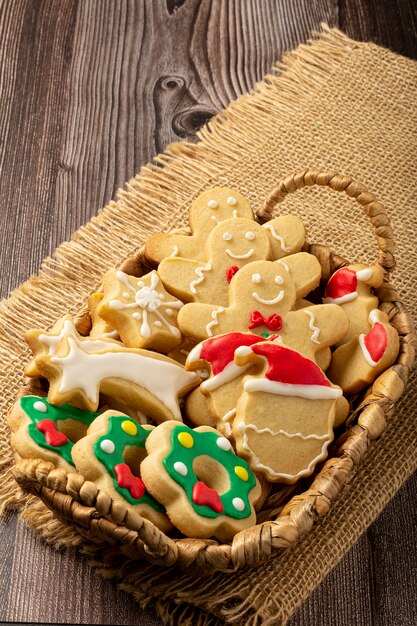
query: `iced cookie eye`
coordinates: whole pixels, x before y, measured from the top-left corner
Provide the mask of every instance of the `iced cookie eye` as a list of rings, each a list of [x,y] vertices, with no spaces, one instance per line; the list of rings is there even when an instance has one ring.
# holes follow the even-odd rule
[[[255,238],[255,234],[251,231],[247,231],[249,232],[246,232],[245,237],[247,240],[253,240]]]
[[[279,275],[275,277],[274,282],[279,285],[283,284],[284,280],[282,276]]]
[[[227,199],[227,204],[231,205],[235,205],[237,202],[236,198],[232,196],[229,196]]]
[[[256,284],[261,282],[261,275],[257,273],[256,273],[252,275],[252,282]]]
[[[223,235],[223,240],[228,241],[232,240],[232,236],[231,233],[227,232],[226,231]]]
[[[208,207],[212,209],[214,209],[218,208],[218,202],[215,200],[209,200],[208,203]]]

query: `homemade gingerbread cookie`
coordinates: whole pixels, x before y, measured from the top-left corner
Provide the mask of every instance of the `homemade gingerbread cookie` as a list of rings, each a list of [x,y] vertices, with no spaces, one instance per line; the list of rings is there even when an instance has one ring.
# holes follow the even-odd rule
[[[162,506],[149,494],[140,475],[140,464],[146,455],[145,443],[150,433],[154,427],[149,425],[140,425],[134,420],[119,412],[109,410],[97,417],[88,429],[87,434],[72,447],[72,458],[77,470],[86,480],[94,482],[99,489],[104,491],[113,498],[152,522],[163,531],[169,530],[171,526]]]
[[[261,487],[246,461],[236,456],[229,441],[213,428],[202,426],[195,429],[170,421],[160,425],[149,435],[146,442],[147,456],[141,464],[141,474],[149,492],[164,505],[171,522],[186,536],[200,538],[216,537],[221,541],[230,541],[237,532],[256,524],[256,515],[253,507],[261,494]]]
[[[303,477],[311,475],[317,464],[327,456],[327,449],[332,439],[337,400],[342,396],[342,390],[331,383],[316,364],[296,351],[270,341],[238,348],[235,352],[236,365],[243,366],[259,361],[263,362],[263,370],[260,374],[244,377],[243,390],[238,402],[232,429],[239,455],[247,459],[253,471],[260,472],[271,482],[293,483]]]
[[[206,190],[200,194],[191,207],[189,219],[192,235],[187,235],[172,233],[158,233],[147,240],[145,246],[145,253],[149,260],[157,266],[164,258],[179,256],[190,259],[199,260],[205,260],[205,246],[208,235],[218,223],[226,219],[241,217],[254,220],[254,214],[247,199],[236,190],[229,188],[216,187]]]
[[[383,268],[379,265],[368,266],[360,263],[356,263],[340,269],[335,272],[328,281],[322,302],[336,304],[342,307],[349,320],[349,329],[340,343],[345,343],[349,341],[360,333],[367,333],[371,327],[369,320],[369,316],[372,310],[378,307],[378,298],[372,293],[372,289],[380,286],[383,281]]]
[[[120,402],[134,409],[138,409],[157,421],[172,419],[182,420],[178,400],[201,381],[195,373],[186,372],[180,364],[159,353],[138,349],[126,348],[118,342],[109,343],[81,337],[74,334],[73,324],[68,326],[69,332],[62,334],[60,341],[54,348],[53,354],[44,351],[44,347],[41,342],[39,353],[35,353],[35,362],[38,370],[49,382],[48,401],[58,406],[67,402],[90,411],[96,410],[99,403],[99,392],[115,398]]]
[[[25,396],[17,400],[9,412],[7,418],[11,432],[11,446],[20,458],[39,458],[52,463],[56,466],[74,472],[74,464],[72,460],[71,453],[74,443],[86,435],[88,426],[97,418],[98,413],[81,410],[67,404],[60,406],[53,406],[44,397],[32,396]]]
[[[112,269],[103,276],[103,284],[104,296],[97,308],[97,314],[119,333],[125,346],[135,348],[148,348],[166,353],[179,346],[182,340],[182,336],[178,328],[177,321],[178,310],[184,305],[164,289],[156,270],[138,278],[127,274],[120,270]]]
[[[202,302],[225,306],[229,304],[228,295],[228,286],[234,275],[246,264],[257,260],[274,258],[274,253],[279,254],[276,250],[276,240],[273,236],[278,236],[283,221],[288,231],[288,220],[295,222],[294,230],[298,233],[298,218],[291,216],[273,219],[267,225],[261,226],[256,222],[243,218],[224,220],[212,230],[207,240],[206,247],[207,263],[202,263],[189,258],[177,257],[166,258],[160,264],[158,270],[161,279],[168,290],[185,302]],[[291,253],[300,249],[304,241],[304,235],[301,239],[297,234],[294,245],[287,246]]]
[[[355,336],[334,351],[328,373],[329,379],[342,388],[344,392],[349,394],[357,392],[373,382],[380,374],[394,363],[399,350],[399,339],[397,331],[390,324],[387,315],[378,309],[373,309],[369,315],[369,323],[371,330],[366,333]]]

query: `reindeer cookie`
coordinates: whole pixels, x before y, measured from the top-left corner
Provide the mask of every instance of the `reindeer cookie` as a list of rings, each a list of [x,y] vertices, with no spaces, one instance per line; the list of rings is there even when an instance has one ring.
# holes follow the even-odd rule
[[[196,374],[185,371],[183,367],[176,362],[161,354],[140,349],[126,348],[118,342],[104,342],[79,336],[70,317],[67,315],[62,329],[56,327],[57,335],[46,335],[48,341],[47,350],[39,334],[36,340],[32,335],[31,342],[34,350],[36,368],[50,383],[48,401],[58,406],[67,402],[83,409],[95,412],[99,403],[99,391],[132,408],[141,410],[148,416],[158,421],[169,419],[176,419],[182,421],[178,400],[199,383],[200,379]],[[40,331],[31,331],[34,335]]]
[[[156,271],[151,272],[138,278],[127,274],[120,270],[112,269],[103,276],[104,296],[97,309],[98,315],[109,324],[118,331],[123,342],[127,347],[146,348],[154,349],[165,353],[179,346],[182,341],[182,337],[177,325],[177,314],[183,303],[175,298],[165,290]]]
[[[383,282],[383,271],[380,265],[369,266],[357,263],[338,270],[332,275],[327,284],[323,299],[324,303],[338,304],[342,307],[349,319],[349,329],[340,343],[345,343],[360,333],[367,333],[371,327],[369,320],[370,311],[378,307],[378,298],[372,293],[371,288],[378,288]]]
[[[227,306],[228,302],[228,287],[232,278],[241,267],[256,260],[273,258],[273,242],[272,230],[276,235],[280,230],[280,223],[285,218],[276,218],[264,226],[260,226],[257,222],[242,218],[236,218],[223,221],[212,230],[207,240],[206,247],[206,256],[208,260],[205,264],[188,258],[176,257],[164,259],[157,270],[166,288],[172,293],[186,302],[201,302]],[[288,247],[292,253],[300,249],[304,240],[297,237],[296,245]],[[293,216],[287,216],[289,220],[299,220]]]
[[[145,245],[145,254],[151,262],[157,265],[165,258],[178,256],[196,260],[205,260],[205,246],[207,238],[212,229],[220,222],[226,219],[241,217],[254,220],[253,212],[247,199],[237,191],[231,188],[216,187],[207,190],[198,196],[191,207],[189,220],[192,236],[173,233],[159,233],[148,239]]]
[[[315,363],[290,348],[269,341],[248,346],[242,346],[235,351],[235,363],[239,366],[245,366],[256,361],[263,363],[263,373],[244,377],[243,392],[239,399],[233,424],[233,433],[236,443],[238,454],[247,459],[253,471],[263,473],[270,482],[293,483],[303,477],[311,475],[316,465],[326,457],[328,445],[333,439],[333,428],[337,399],[342,396],[342,390],[331,383]]]
[[[369,315],[369,323],[372,327],[370,331],[355,336],[334,351],[328,373],[329,379],[341,387],[345,393],[356,393],[375,380],[377,376],[393,364],[397,356],[399,348],[399,339],[397,331],[390,324],[387,315],[378,309],[373,309]]]

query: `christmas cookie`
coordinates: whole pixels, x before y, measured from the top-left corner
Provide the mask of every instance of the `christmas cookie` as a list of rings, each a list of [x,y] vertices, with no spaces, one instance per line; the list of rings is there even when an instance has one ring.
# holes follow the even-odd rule
[[[203,392],[200,386],[192,390],[186,399],[184,409],[188,421],[193,427],[205,425],[216,427],[216,423],[207,403],[208,397]]]
[[[122,413],[109,410],[98,417],[90,426],[85,437],[79,440],[72,448],[72,458],[77,470],[87,480],[94,482],[98,488],[110,495],[114,500],[119,501],[153,523],[162,530],[166,531],[172,528],[162,506],[149,494],[140,476],[140,464],[146,455],[145,443],[150,433],[154,427],[149,425],[142,426],[132,419]]]
[[[14,404],[7,417],[9,426],[12,432],[11,437],[11,445],[20,458],[41,458],[69,471],[74,471],[74,466],[71,455],[71,451],[75,442],[85,436],[88,426],[97,418],[98,413],[84,411],[67,404],[60,406],[53,406],[44,397],[30,396],[23,396]]]
[[[97,310],[103,298],[103,293],[99,292],[95,292],[87,299],[91,323],[91,329],[89,335],[90,339],[111,339],[120,340],[120,337],[117,331],[109,324],[98,315]]]
[[[313,472],[316,465],[327,456],[327,448],[332,439],[337,400],[342,396],[342,390],[331,383],[316,364],[299,353],[284,346],[269,341],[239,348],[234,352],[236,365],[243,366],[259,361],[263,363],[263,370],[260,374],[244,377],[243,391],[239,399],[233,424],[233,433],[239,454],[247,459],[252,469],[263,474],[271,482],[293,483]]]
[[[261,488],[259,483],[246,462],[235,454],[229,441],[213,428],[202,426],[195,429],[171,421],[160,425],[150,434],[146,442],[147,456],[141,464],[141,474],[149,492],[164,505],[171,521],[186,536],[200,538],[216,537],[221,541],[229,541],[238,532],[255,524],[256,518],[253,506],[261,495]]]
[[[390,324],[387,315],[378,309],[373,309],[369,315],[369,324],[372,328],[366,334],[362,333],[354,337],[336,349],[333,354],[331,363],[327,373],[330,379],[342,388],[345,393],[354,393],[359,391],[367,385],[371,384],[377,377],[381,373],[394,363],[399,350],[399,339],[397,331]]]
[[[74,335],[73,326],[69,326],[69,334],[62,334],[60,341],[53,351],[45,353],[41,344],[40,354],[36,354],[35,361],[37,369],[50,383],[48,399],[52,404],[60,405],[67,402],[90,411],[96,410],[99,403],[99,391],[133,408],[140,410],[157,421],[172,419],[182,420],[178,400],[199,383],[200,379],[196,374],[185,371],[183,367],[162,354],[139,349],[126,348],[118,342],[107,343]]]
[[[324,303],[336,304],[342,307],[349,320],[349,329],[340,343],[344,343],[361,333],[367,333],[371,327],[369,320],[370,311],[378,307],[378,298],[371,292],[371,287],[378,288],[383,282],[383,271],[380,265],[369,266],[357,263],[338,270],[332,275],[327,284],[323,299]]]
[[[183,303],[172,296],[164,289],[156,270],[138,278],[128,275],[120,270],[112,269],[105,274],[103,281],[104,296],[97,309],[97,314],[119,333],[125,346],[135,348],[145,348],[154,349],[165,353],[177,347],[183,340],[177,324],[177,314]]]

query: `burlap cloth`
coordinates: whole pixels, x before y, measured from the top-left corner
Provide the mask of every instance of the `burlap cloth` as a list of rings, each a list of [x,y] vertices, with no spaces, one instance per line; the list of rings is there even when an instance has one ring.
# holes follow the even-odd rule
[[[417,253],[415,242],[417,215],[412,203],[415,186],[417,72],[415,63],[374,45],[354,42],[338,31],[325,28],[321,35],[290,53],[257,88],[255,93],[243,96],[201,131],[199,144],[174,144],[119,192],[118,197],[43,263],[40,273],[18,288],[0,307],[1,397],[0,447],[1,455],[0,495],[3,508],[26,506],[23,517],[38,533],[57,545],[76,544],[94,555],[94,564],[102,574],[113,578],[142,604],[155,604],[165,623],[199,625],[222,621],[246,624],[284,623],[299,604],[311,592],[365,530],[417,466],[417,422],[415,414],[415,379],[411,379],[383,438],[377,442],[353,481],[327,516],[297,546],[259,568],[232,574],[215,574],[203,580],[150,565],[130,562],[116,553],[92,546],[54,520],[44,505],[21,497],[11,477],[12,460],[5,415],[23,379],[23,365],[29,356],[21,335],[31,326],[45,327],[68,311],[75,315],[105,270],[139,247],[150,233],[187,225],[187,208],[203,188],[214,185],[232,185],[248,196],[255,209],[282,176],[309,166],[338,170],[365,183],[388,208],[398,245],[398,267],[393,280],[411,311],[415,302]],[[343,195],[324,189],[309,189],[288,197],[280,210],[298,214],[307,224],[309,241],[322,242],[352,260],[372,261],[377,250],[370,226],[358,207]]]

